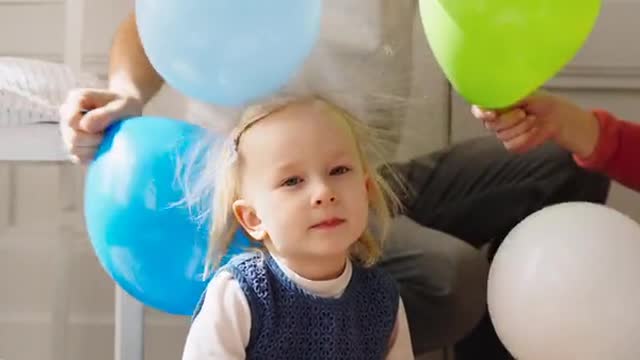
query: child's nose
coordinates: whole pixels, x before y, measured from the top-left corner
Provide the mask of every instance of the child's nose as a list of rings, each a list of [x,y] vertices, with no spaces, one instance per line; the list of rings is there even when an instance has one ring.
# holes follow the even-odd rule
[[[316,206],[324,205],[336,202],[336,195],[335,193],[328,184],[319,184],[314,195],[312,199],[312,204]]]
[[[325,202],[329,202],[330,203],[335,202],[335,196],[332,196],[326,199],[318,198],[317,198],[315,202],[316,205],[321,205]]]

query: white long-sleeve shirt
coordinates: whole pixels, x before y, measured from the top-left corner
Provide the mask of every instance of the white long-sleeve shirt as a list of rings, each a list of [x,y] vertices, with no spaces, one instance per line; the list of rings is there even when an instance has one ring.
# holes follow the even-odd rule
[[[251,313],[248,302],[238,282],[227,272],[220,272],[211,280],[200,312],[192,324],[186,342],[182,360],[236,360],[245,359],[245,350],[249,342],[251,326]],[[293,282],[307,291],[321,297],[332,298],[340,298],[352,277],[352,265],[348,261],[342,274],[334,279],[323,281],[314,281],[301,277],[276,259],[276,263]],[[400,300],[394,328],[390,341],[386,360],[409,360],[414,359],[407,320],[402,300]]]

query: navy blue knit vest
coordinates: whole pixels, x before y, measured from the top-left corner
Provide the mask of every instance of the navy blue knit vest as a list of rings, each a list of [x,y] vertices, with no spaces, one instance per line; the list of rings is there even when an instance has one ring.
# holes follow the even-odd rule
[[[285,275],[272,257],[260,254],[238,255],[220,270],[230,272],[239,283],[248,301],[252,318],[250,339],[246,351],[247,359],[325,359],[382,360],[387,353],[390,338],[396,319],[399,302],[399,294],[393,279],[383,271],[374,267],[365,268],[354,263],[351,280],[340,298],[324,298],[316,296],[299,287]]]

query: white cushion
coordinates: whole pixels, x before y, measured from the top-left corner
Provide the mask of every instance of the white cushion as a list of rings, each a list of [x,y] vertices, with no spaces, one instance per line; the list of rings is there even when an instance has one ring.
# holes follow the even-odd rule
[[[97,76],[87,73],[80,73],[72,71],[70,67],[63,64],[32,59],[11,57],[0,57],[0,127],[14,127],[24,125],[55,122],[59,122],[58,108],[64,101],[68,93],[72,89],[80,87],[104,87],[103,83]]]

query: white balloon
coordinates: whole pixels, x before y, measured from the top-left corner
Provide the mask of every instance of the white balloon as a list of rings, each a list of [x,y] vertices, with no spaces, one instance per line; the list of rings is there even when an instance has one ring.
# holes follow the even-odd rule
[[[491,317],[498,335],[511,354],[519,360],[640,360],[640,225],[626,216],[608,207],[589,203],[565,203],[548,207],[531,215],[514,228],[501,245],[491,265],[488,283],[488,304]]]

